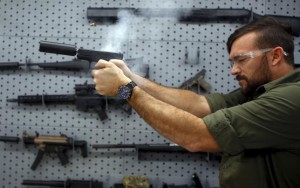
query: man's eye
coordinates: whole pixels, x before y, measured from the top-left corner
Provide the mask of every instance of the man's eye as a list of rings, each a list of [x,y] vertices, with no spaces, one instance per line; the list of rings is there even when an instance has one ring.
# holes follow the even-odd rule
[[[235,61],[238,62],[242,62],[246,60],[248,58],[245,56],[239,56],[235,58]]]

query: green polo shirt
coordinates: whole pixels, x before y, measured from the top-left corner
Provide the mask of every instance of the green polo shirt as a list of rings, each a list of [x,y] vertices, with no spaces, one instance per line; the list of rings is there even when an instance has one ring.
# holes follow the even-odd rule
[[[295,71],[279,79],[273,81],[258,88],[252,99],[247,98],[242,95],[240,91],[224,95],[220,94],[213,94],[206,97],[213,113],[203,118],[206,125],[222,149],[223,155],[220,170],[220,184],[221,188],[273,188],[300,187],[300,81],[300,69],[296,69]]]

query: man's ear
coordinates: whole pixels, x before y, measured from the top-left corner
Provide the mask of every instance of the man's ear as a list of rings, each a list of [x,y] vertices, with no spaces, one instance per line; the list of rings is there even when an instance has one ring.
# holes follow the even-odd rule
[[[276,47],[273,49],[272,58],[272,65],[277,65],[280,61],[281,63],[281,61],[284,57],[284,51],[282,47]]]

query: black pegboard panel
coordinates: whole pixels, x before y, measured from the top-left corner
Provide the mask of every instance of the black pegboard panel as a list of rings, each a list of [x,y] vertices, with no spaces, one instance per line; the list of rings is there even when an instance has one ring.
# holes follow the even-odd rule
[[[112,51],[123,53],[125,58],[132,58],[143,57],[143,62],[149,64],[149,78],[157,82],[172,87],[177,87],[202,69],[206,70],[205,78],[212,86],[212,92],[219,92],[226,93],[238,87],[233,78],[229,73],[230,69],[225,45],[228,35],[241,25],[239,24],[216,23],[184,24],[176,23],[175,18],[131,18],[123,25],[96,24],[94,27],[86,17],[86,11],[88,7],[172,8],[245,8],[260,14],[273,14],[295,16],[300,16],[299,7],[299,1],[234,0],[199,1],[195,0],[177,1],[137,0],[92,0],[82,1],[42,0],[38,1],[12,0],[0,0],[0,22],[1,28],[0,39],[1,43],[0,62],[11,61],[17,61],[24,64],[28,58],[33,62],[48,62],[70,60],[74,57],[42,53],[38,51],[39,41],[44,40],[71,44],[88,49],[99,50],[108,49]],[[14,98],[19,95],[50,94],[74,94],[74,84],[92,83],[91,72],[55,71],[35,69],[26,69],[22,68],[18,70],[0,70],[0,135],[15,136],[21,137],[24,130],[31,134],[38,132],[42,134],[58,135],[62,133],[79,140],[86,140],[88,144],[88,158],[82,158],[78,150],[69,151],[70,163],[65,167],[60,165],[58,159],[46,156],[38,167],[36,171],[32,171],[30,167],[37,153],[37,147],[24,147],[23,143],[13,144],[0,142],[0,186],[5,188],[14,187],[27,187],[20,185],[23,179],[64,180],[68,178],[77,179],[96,179],[104,182],[104,187],[110,187],[115,183],[121,182],[124,175],[147,175],[155,187],[161,187],[163,182],[179,184],[191,184],[191,175],[196,172],[206,187],[218,187],[218,174],[219,162],[214,160],[208,160],[207,155],[170,153],[159,154],[153,153],[140,158],[134,149],[113,149],[95,150],[90,146],[94,144],[141,143],[164,143],[171,142],[156,132],[140,118],[135,111],[130,115],[109,105],[106,110],[109,118],[103,122],[94,112],[80,112],[72,105],[25,106],[5,102],[9,98]],[[300,45],[299,38],[295,38],[295,53],[296,61],[300,62]],[[113,42],[113,48],[107,48]]]

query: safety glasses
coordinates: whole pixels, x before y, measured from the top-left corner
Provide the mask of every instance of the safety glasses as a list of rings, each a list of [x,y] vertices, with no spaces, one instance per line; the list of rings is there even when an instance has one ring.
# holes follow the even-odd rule
[[[235,56],[231,59],[229,59],[230,63],[231,63],[231,67],[233,67],[234,63],[236,63],[240,65],[241,64],[244,62],[246,62],[246,60],[260,56],[266,53],[271,51],[272,50],[274,49],[272,48],[266,48],[264,49],[263,49],[252,51],[242,54],[240,54]],[[286,56],[288,55],[284,50],[283,54]]]

